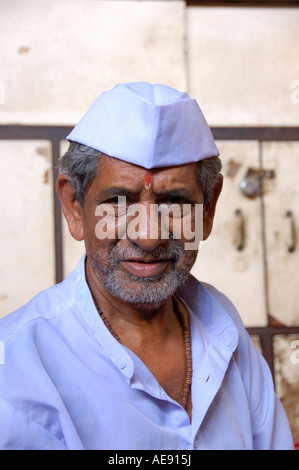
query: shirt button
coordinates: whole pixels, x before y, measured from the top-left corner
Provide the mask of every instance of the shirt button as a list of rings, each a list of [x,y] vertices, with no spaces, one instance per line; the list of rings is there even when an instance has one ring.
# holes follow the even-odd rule
[[[225,344],[229,347],[232,347],[235,343],[235,335],[233,331],[229,330],[228,329],[225,340]]]
[[[121,360],[119,363],[119,368],[123,370],[124,369],[125,369],[127,364],[126,363],[126,362]]]

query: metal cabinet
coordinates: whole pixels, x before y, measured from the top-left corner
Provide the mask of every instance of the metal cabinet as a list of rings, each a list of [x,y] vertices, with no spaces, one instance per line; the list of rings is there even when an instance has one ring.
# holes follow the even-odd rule
[[[295,440],[299,440],[299,261],[299,136],[298,129],[278,128],[227,128],[219,129],[215,128],[214,135],[223,138],[217,141],[223,166],[224,184],[216,212],[213,231],[209,239],[202,244],[192,273],[199,279],[212,284],[227,295],[235,305],[255,343],[267,360],[273,375],[277,392],[287,412]]]
[[[0,286],[0,318],[26,303],[41,290],[51,286],[55,280],[53,222],[53,211],[52,196],[53,192],[52,177],[51,148],[50,142],[46,140],[23,140],[9,139],[0,141],[0,189],[2,205],[1,210],[1,230],[0,235],[1,247]]]

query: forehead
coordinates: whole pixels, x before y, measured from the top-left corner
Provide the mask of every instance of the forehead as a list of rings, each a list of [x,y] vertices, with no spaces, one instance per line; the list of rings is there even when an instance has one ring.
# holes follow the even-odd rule
[[[194,191],[199,189],[196,171],[197,163],[191,163],[186,165],[157,168],[148,170],[142,167],[111,157],[102,157],[99,167],[98,173],[94,181],[98,189],[111,186],[116,186],[120,184],[127,187],[132,190],[140,191],[144,184],[145,175],[150,175],[154,190],[160,190],[173,189],[173,187],[184,187]]]

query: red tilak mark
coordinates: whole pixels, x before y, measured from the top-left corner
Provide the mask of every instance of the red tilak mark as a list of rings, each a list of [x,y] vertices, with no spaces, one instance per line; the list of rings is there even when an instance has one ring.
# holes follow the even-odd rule
[[[151,187],[152,181],[151,176],[147,173],[144,178],[145,188],[145,189],[149,189]]]

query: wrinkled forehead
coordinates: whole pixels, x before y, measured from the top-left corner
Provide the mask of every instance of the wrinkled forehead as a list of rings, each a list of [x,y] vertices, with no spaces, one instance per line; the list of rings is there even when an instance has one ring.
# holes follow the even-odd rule
[[[159,168],[150,170],[144,168],[112,157],[101,157],[98,173],[93,180],[87,192],[88,199],[93,198],[98,204],[119,196],[133,197],[134,200],[140,199],[156,201],[158,199],[162,199],[168,196],[184,199],[193,202],[198,202],[202,197],[202,191],[197,178],[196,167],[196,163],[187,164],[180,167],[176,166]]]
[[[179,166],[173,166],[150,169],[145,169],[144,167],[111,157],[105,156],[101,156],[99,164],[99,170],[96,179],[97,189],[121,186],[137,192],[144,188],[160,192],[161,191],[171,190],[174,188],[182,188],[189,189],[194,191],[198,189],[198,182],[196,170],[197,165],[195,162]]]

